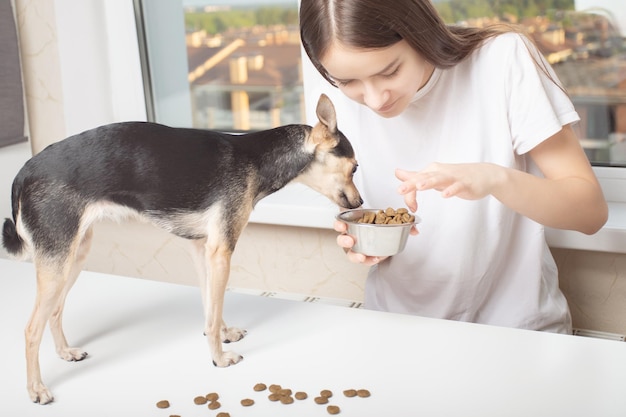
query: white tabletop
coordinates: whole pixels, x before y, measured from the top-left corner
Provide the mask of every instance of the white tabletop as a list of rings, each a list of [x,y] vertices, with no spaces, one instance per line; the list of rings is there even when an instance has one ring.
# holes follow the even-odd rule
[[[48,331],[45,335],[40,354],[43,378],[55,396],[55,403],[43,406],[31,403],[26,393],[23,331],[35,299],[34,268],[28,263],[0,260],[0,307],[2,336],[0,344],[0,415],[66,417],[78,416],[187,417],[216,416],[219,411],[229,412],[232,417],[275,416],[328,416],[325,406],[315,404],[313,399],[323,388],[335,392],[330,403],[341,407],[341,416],[475,416],[479,417],[596,416],[626,416],[626,344],[621,342],[478,325],[375,312],[365,310],[231,293],[227,293],[225,312],[227,323],[245,328],[250,332],[244,340],[225,346],[243,355],[245,361],[225,369],[212,366],[206,341],[202,335],[203,320],[199,290],[192,287],[84,272],[67,299],[65,323],[69,343],[81,346],[90,353],[87,359],[77,363],[67,363],[57,357]],[[310,398],[287,405],[268,401],[267,392],[257,393],[252,388],[258,381],[307,392]],[[222,408],[214,411],[194,404],[193,397],[211,392],[219,392]],[[341,392],[349,388],[370,390],[370,398],[346,398]],[[157,409],[155,403],[166,398],[171,403],[169,410]],[[239,404],[246,397],[257,402],[247,409]]]

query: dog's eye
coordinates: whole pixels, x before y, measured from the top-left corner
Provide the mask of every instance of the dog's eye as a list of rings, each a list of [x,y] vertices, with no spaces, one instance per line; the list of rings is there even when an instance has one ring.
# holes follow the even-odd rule
[[[358,167],[358,164],[355,164],[353,168],[352,172],[353,176],[356,172]]]

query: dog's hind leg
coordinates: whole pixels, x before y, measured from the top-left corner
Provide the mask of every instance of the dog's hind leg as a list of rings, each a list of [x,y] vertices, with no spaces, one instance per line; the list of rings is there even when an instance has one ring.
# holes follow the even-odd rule
[[[92,227],[89,227],[82,238],[75,252],[69,272],[65,281],[62,293],[54,310],[50,318],[49,325],[51,333],[53,337],[58,355],[63,359],[69,361],[79,361],[84,359],[88,354],[79,348],[71,348],[69,346],[62,327],[62,319],[65,300],[68,293],[76,281],[83,267],[91,246],[93,231]]]
[[[44,329],[53,312],[54,308],[58,305],[62,297],[65,277],[66,265],[60,265],[56,262],[35,258],[35,262],[37,278],[37,290],[35,306],[25,331],[26,362],[27,368],[27,389],[32,401],[42,404],[46,404],[53,401],[53,396],[42,381],[39,362],[39,350]]]
[[[74,244],[63,253],[67,255],[58,255],[52,258],[36,253],[34,259],[37,277],[37,290],[35,306],[25,331],[27,372],[27,389],[32,400],[41,404],[46,404],[54,401],[51,393],[42,381],[39,360],[39,353],[43,332],[48,321],[54,339],[57,351],[64,359],[73,360],[81,360],[87,355],[78,349],[69,348],[62,330],[62,314],[65,297],[77,278],[87,253],[91,239],[91,230],[88,230],[82,239],[77,238]]]

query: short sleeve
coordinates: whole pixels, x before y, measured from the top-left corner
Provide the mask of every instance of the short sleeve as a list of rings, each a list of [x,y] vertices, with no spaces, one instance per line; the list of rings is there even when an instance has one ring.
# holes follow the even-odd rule
[[[505,58],[505,79],[508,107],[508,115],[514,150],[519,154],[525,154],[536,146],[562,129],[565,125],[578,121],[579,117],[573,105],[566,92],[561,89],[559,80],[556,74],[531,41],[518,34],[510,34],[501,36],[506,51],[502,53]]]

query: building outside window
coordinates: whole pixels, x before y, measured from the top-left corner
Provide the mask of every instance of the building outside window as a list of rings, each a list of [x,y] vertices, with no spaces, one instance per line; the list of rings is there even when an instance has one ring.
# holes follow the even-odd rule
[[[298,35],[298,0],[183,0],[188,73],[193,126],[199,128],[238,131],[266,129],[289,123],[305,123],[302,66],[302,52]],[[435,0],[435,5],[448,23],[479,26],[502,22],[520,25],[533,40],[554,69],[570,95],[582,120],[577,126],[581,143],[593,165],[626,166],[626,45],[624,16],[615,15],[624,8],[621,0]],[[576,7],[584,3],[586,8]]]

